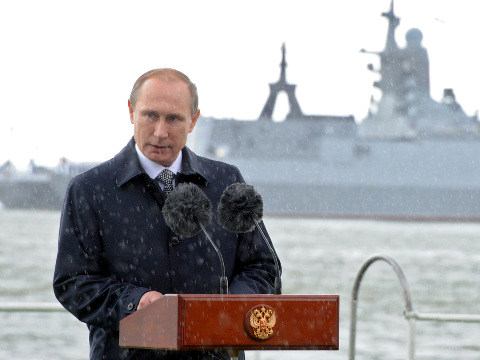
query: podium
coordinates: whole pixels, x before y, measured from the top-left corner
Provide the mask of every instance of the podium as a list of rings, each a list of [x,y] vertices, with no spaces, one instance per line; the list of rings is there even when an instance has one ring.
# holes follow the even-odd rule
[[[339,350],[339,295],[237,295],[205,294],[167,294],[158,300],[128,316],[120,321],[120,334],[119,339],[121,347],[153,349],[186,350],[212,350],[216,349],[239,350]]]

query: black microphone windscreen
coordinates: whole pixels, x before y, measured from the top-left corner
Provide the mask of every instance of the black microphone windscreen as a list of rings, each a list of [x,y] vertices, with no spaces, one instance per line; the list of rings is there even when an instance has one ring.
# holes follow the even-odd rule
[[[206,226],[212,221],[212,204],[208,198],[198,186],[190,183],[180,183],[167,197],[162,212],[166,223],[173,232],[181,236],[190,237],[195,235],[201,231],[201,225]]]
[[[255,227],[254,220],[260,221],[263,216],[263,201],[261,195],[257,192],[253,186],[242,183],[234,183],[227,188],[222,195],[219,203],[217,212],[219,224],[228,231],[239,233],[251,232]]]

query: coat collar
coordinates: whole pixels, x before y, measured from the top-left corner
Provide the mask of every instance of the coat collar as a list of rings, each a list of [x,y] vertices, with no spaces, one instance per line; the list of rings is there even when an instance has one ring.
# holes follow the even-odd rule
[[[120,187],[137,176],[148,176],[140,164],[135,148],[135,141],[133,137],[128,144],[114,157],[114,161],[116,181],[116,185]],[[213,174],[211,172],[207,167],[203,165],[199,158],[195,153],[185,146],[182,151],[182,169],[180,174],[185,177],[194,177],[198,178],[206,185],[211,182]]]

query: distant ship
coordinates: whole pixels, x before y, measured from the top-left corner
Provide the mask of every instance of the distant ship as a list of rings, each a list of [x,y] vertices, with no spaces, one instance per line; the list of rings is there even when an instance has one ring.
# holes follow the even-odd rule
[[[280,79],[270,85],[270,94],[257,121],[204,118],[196,125],[194,140],[189,144],[199,154],[237,165],[242,171],[247,182],[256,186],[264,199],[265,213],[275,215],[292,215],[331,218],[357,218],[421,220],[480,221],[480,123],[477,115],[467,116],[456,100],[452,89],[445,89],[443,99],[437,103],[430,96],[429,61],[426,49],[422,45],[422,32],[417,29],[410,29],[406,34],[407,46],[400,49],[395,40],[395,30],[399,23],[392,0],[389,11],[382,14],[389,21],[385,50],[375,53],[380,59],[380,68],[368,67],[380,74],[381,80],[373,84],[383,93],[378,101],[372,98],[368,114],[358,125],[352,116],[323,116],[303,114],[295,95],[295,85],[287,83],[285,49],[283,45]],[[287,93],[290,110],[283,122],[273,122],[272,116],[277,96],[281,92]]]
[[[369,69],[379,73],[381,80],[373,84],[383,93],[378,101],[372,97],[367,116],[358,124],[352,116],[304,115],[295,95],[296,86],[286,81],[286,49],[283,45],[280,79],[270,85],[270,94],[257,120],[248,121],[229,119],[201,118],[187,144],[198,154],[234,164],[240,168],[247,182],[256,186],[263,198],[265,214],[274,215],[332,218],[359,218],[413,220],[480,221],[480,123],[477,115],[468,116],[456,100],[452,89],[445,89],[443,98],[439,103],[430,97],[429,61],[427,51],[422,45],[422,33],[417,29],[408,30],[406,48],[400,48],[395,41],[395,31],[400,19],[394,14],[394,4],[392,0],[389,11],[382,14],[389,21],[385,49],[380,52],[363,51],[380,57],[379,70],[370,65]],[[27,207],[60,208],[68,181],[79,169],[61,167],[46,175],[38,173],[31,179],[4,176],[0,168],[0,200],[6,207]],[[284,122],[272,121],[277,95],[282,92],[287,93],[290,110]]]
[[[34,161],[30,161],[28,170],[24,172],[18,172],[14,165],[9,161],[0,166],[0,206],[8,208],[57,210],[61,209],[68,184],[71,178],[95,165],[92,163],[71,163],[62,157],[58,166],[53,168],[49,168],[36,165]]]

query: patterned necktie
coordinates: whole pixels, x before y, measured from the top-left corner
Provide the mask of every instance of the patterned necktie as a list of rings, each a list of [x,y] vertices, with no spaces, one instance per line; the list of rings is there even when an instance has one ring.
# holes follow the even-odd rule
[[[157,180],[161,181],[164,185],[164,192],[165,196],[168,196],[169,194],[173,189],[173,180],[175,176],[173,172],[167,169],[165,169],[157,176]]]

